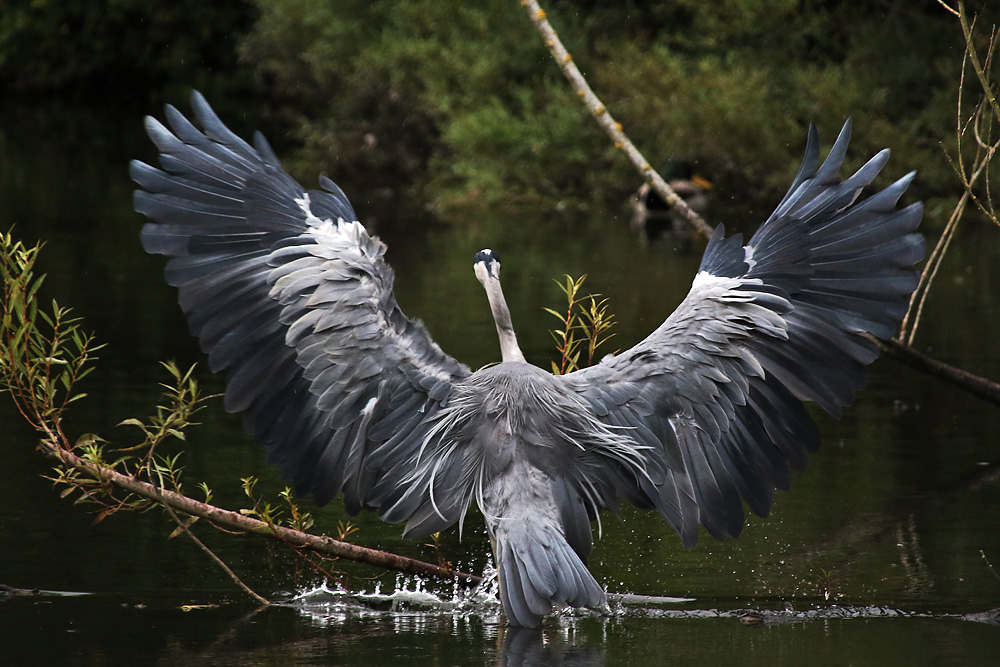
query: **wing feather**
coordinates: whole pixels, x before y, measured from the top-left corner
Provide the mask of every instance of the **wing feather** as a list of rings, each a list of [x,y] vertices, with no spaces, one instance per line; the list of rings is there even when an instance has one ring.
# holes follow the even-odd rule
[[[589,368],[565,376],[565,382],[586,398],[600,420],[632,431],[644,470],[664,472],[646,477],[617,469],[609,480],[619,494],[641,506],[654,506],[690,548],[696,540],[698,523],[715,537],[736,536],[744,524],[743,503],[762,517],[770,510],[774,488],[788,489],[791,469],[801,469],[819,444],[819,434],[802,402],[811,400],[836,417],[865,381],[864,366],[878,357],[874,344],[856,334],[892,337],[918,279],[911,267],[924,255],[923,237],[915,231],[923,214],[920,203],[897,209],[898,201],[914,177],[912,173],[862,201],[857,199],[888,161],[888,150],[880,152],[845,181],[838,176],[851,135],[848,121],[821,167],[816,130],[810,127],[804,162],[782,202],[745,246],[739,234],[726,239],[720,226],[710,241],[689,295],[655,332],[634,347]]]
[[[169,256],[165,276],[178,290],[181,305],[214,370],[227,374],[226,409],[246,412],[244,423],[300,493],[313,493],[320,504],[343,492],[348,509],[355,512],[369,503],[370,490],[387,470],[404,464],[416,446],[406,436],[421,436],[420,423],[448,400],[453,383],[469,375],[469,370],[441,351],[420,323],[405,317],[393,299],[393,273],[383,258],[385,246],[367,234],[342,191],[328,179],[320,178],[321,191],[306,191],[284,171],[266,140],[258,134],[251,145],[230,132],[198,92],[192,95],[195,124],[173,107],[166,107],[166,124],[147,118],[146,130],[160,152],[160,168],[133,161],[130,173],[139,186],[134,197],[136,210],[150,219],[140,235],[146,251]],[[371,466],[371,453],[377,449],[377,465]]]

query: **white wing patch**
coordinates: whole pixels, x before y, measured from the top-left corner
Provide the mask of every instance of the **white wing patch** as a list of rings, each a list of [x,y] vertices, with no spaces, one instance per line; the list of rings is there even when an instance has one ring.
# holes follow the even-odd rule
[[[734,278],[716,276],[706,271],[699,271],[692,282],[691,291],[703,289],[719,288],[725,286],[727,289],[734,284]]]
[[[295,198],[294,201],[302,210],[306,216],[305,222],[309,227],[318,228],[333,226],[334,224],[330,218],[322,219],[314,215],[311,210],[311,204],[309,192],[304,192],[301,198]],[[338,218],[338,224],[344,221],[342,218]],[[324,229],[324,231],[329,231],[329,229]]]
[[[703,293],[706,297],[723,298],[729,301],[753,301],[753,293],[749,291],[737,291],[736,288],[743,286],[754,286],[763,284],[762,279],[741,277],[737,278],[716,276],[706,271],[700,271],[693,280],[689,296],[697,292]]]
[[[285,337],[285,343],[291,347],[302,346],[305,338],[328,330],[338,322],[355,328],[353,335],[369,337],[373,336],[382,341],[383,349],[392,349],[395,361],[414,365],[427,375],[443,382],[450,382],[451,376],[445,369],[425,362],[427,351],[405,332],[397,329],[382,304],[387,290],[391,290],[391,271],[383,265],[382,255],[386,247],[379,241],[371,238],[362,224],[357,221],[346,222],[340,217],[336,223],[311,216],[314,223],[302,234],[313,239],[314,245],[288,247],[274,251],[270,257],[277,265],[271,272],[272,285],[269,296],[283,305],[289,327]],[[302,199],[296,199],[297,204],[310,216],[307,192]],[[443,354],[434,342],[426,344],[438,353]]]

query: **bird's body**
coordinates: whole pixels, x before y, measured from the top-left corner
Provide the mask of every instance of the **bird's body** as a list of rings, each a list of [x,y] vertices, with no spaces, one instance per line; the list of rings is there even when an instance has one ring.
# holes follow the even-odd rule
[[[847,147],[848,126],[819,170],[816,133],[810,132],[806,161],[779,207],[746,245],[716,229],[686,300],[644,341],[590,368],[556,377],[524,361],[499,283],[499,257],[488,249],[476,255],[473,269],[485,288],[500,340],[502,362],[473,372],[440,350],[420,323],[405,317],[396,304],[383,244],[367,234],[340,188],[321,178],[322,191],[306,191],[285,173],[261,136],[252,147],[230,133],[197,93],[192,100],[202,131],[168,106],[169,129],[149,118],[146,127],[161,153],[161,169],[133,162],[137,209],[150,219],[141,236],[147,251],[171,256],[166,272],[214,370],[227,373],[226,408],[245,412],[245,425],[300,494],[311,493],[322,504],[341,494],[349,512],[372,509],[388,522],[406,522],[404,537],[425,536],[461,522],[473,502],[486,519],[497,562],[503,606],[510,623],[534,627],[552,606],[601,607],[606,596],[585,566],[592,547],[591,522],[622,501],[657,511],[691,548],[702,525],[715,537],[736,536],[744,523],[743,501],[757,514],[767,515],[775,488],[788,488],[790,469],[801,469],[820,438],[801,401],[814,401],[834,416],[851,401],[878,349],[858,333],[891,337],[917,281],[911,267],[923,254],[919,204],[896,209],[912,175],[861,201],[857,198],[888,160],[884,150],[845,182],[837,175]]]
[[[480,449],[481,463],[474,468],[478,476],[472,493],[485,518],[496,555],[504,606],[518,625],[534,625],[552,604],[596,608],[605,602],[604,592],[585,567],[592,544],[586,489],[577,488],[579,481],[587,478],[586,470],[598,469],[611,460],[629,459],[631,441],[588,416],[590,412],[585,402],[551,374],[526,362],[513,361],[485,367],[458,384],[441,419],[442,428],[455,429],[457,439]]]

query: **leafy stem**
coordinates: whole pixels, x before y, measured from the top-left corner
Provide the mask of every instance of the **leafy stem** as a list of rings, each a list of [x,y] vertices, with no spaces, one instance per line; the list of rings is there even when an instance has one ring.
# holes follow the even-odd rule
[[[585,274],[576,279],[566,274],[562,281],[556,281],[567,300],[566,310],[561,312],[548,308],[544,310],[559,319],[561,327],[550,331],[561,359],[551,362],[553,373],[559,375],[568,373],[583,367],[592,365],[596,356],[597,349],[615,335],[611,330],[615,323],[613,314],[609,313],[609,300],[596,294],[580,297],[581,290],[586,278]],[[582,351],[581,347],[586,350],[586,360],[581,366],[580,359]]]
[[[38,308],[38,292],[44,277],[35,277],[33,270],[41,245],[29,247],[13,239],[11,231],[0,235],[0,275],[3,281],[3,300],[0,304],[0,391],[10,394],[19,412],[32,427],[43,434],[44,441],[57,448],[72,449],[62,429],[62,416],[68,405],[86,395],[74,391],[74,386],[89,373],[94,351],[102,347],[94,344],[94,335],[81,331],[79,319],[71,317],[69,309],[61,307],[53,299],[50,313]]]

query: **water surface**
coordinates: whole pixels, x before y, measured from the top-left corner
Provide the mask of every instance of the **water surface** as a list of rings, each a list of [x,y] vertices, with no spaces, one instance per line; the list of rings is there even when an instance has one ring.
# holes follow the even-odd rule
[[[782,664],[993,664],[1000,651],[1000,628],[962,617],[1000,607],[1000,564],[1000,458],[996,440],[1000,411],[964,392],[887,359],[873,366],[869,386],[839,421],[814,411],[825,443],[789,493],[778,493],[770,518],[750,517],[741,538],[718,543],[706,535],[690,553],[655,515],[627,509],[621,519],[606,515],[590,568],[613,593],[690,598],[686,603],[627,605],[608,617],[587,613],[552,616],[539,631],[506,630],[488,598],[453,609],[414,603],[395,610],[369,604],[296,602],[296,597],[324,583],[291,553],[253,538],[225,535],[201,525],[199,535],[259,593],[287,604],[259,611],[191,542],[167,538],[173,526],[160,512],[114,516],[93,526],[93,509],[61,499],[44,478],[51,466],[34,449],[35,438],[5,398],[0,405],[0,585],[85,594],[0,597],[0,634],[9,664],[384,664],[401,661],[441,664]],[[159,360],[203,361],[161,273],[163,261],[141,252],[126,165],[133,156],[152,158],[137,115],[122,118],[100,111],[6,108],[0,115],[0,228],[15,224],[21,239],[46,241],[41,269],[49,274],[45,295],[72,307],[107,346],[68,425],[72,433],[94,431],[124,444],[135,435],[113,425],[128,417],[149,414],[158,398]],[[588,287],[609,297],[619,324],[613,347],[629,347],[658,325],[684,295],[698,264],[699,248],[688,254],[670,240],[645,246],[629,233],[625,210],[619,216],[543,211],[530,215],[482,215],[458,224],[380,218],[378,232],[389,243],[399,302],[409,315],[423,318],[441,347],[473,368],[498,359],[499,352],[485,297],[471,270],[473,252],[488,246],[504,253],[504,286],[523,348],[531,361],[546,366],[553,355],[548,330],[556,321],[541,310],[562,303],[553,278],[588,273]],[[918,347],[979,374],[1000,378],[1000,357],[993,333],[1000,322],[995,294],[1000,281],[1000,243],[995,229],[968,224],[937,282]],[[204,479],[224,507],[246,506],[239,478],[260,476],[259,492],[273,498],[283,485],[232,416],[215,400],[189,435],[183,458],[188,489]],[[338,502],[316,509],[305,499],[321,530],[335,534],[339,521],[354,521],[356,542],[432,561],[433,547],[399,539],[400,529],[367,516],[348,518]],[[466,570],[483,571],[489,550],[481,522],[472,518],[462,542],[453,530],[442,537],[442,555]],[[348,591],[391,592],[400,586],[395,575],[338,562],[325,564]],[[424,588],[446,607],[456,601],[450,587],[409,581],[405,588]],[[205,390],[219,391],[219,380],[202,371]],[[740,622],[749,610],[762,614],[759,625]],[[727,226],[753,228],[748,220],[727,220]],[[889,163],[892,177],[906,172],[906,166]],[[363,218],[366,202],[353,201]],[[868,156],[850,155],[855,166]]]

